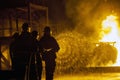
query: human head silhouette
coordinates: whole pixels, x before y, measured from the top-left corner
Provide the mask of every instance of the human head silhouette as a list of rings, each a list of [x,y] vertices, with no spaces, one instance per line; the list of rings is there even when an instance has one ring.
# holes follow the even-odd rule
[[[44,32],[50,32],[50,28],[51,27],[47,26],[44,28]]]
[[[28,23],[23,23],[22,28],[23,31],[28,31],[29,25]]]
[[[51,31],[49,26],[46,26],[44,29],[44,35],[50,35],[50,31]]]
[[[38,33],[39,32],[35,30],[31,32],[31,35],[35,38],[37,38]]]

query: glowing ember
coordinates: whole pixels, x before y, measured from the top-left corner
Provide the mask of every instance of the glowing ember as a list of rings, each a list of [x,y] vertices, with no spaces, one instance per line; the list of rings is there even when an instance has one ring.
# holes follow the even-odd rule
[[[113,15],[109,15],[109,17],[108,15],[104,21],[103,19],[102,26],[103,27],[102,36],[103,36],[101,40],[99,41],[106,42],[116,42],[116,44],[114,46],[117,48],[118,52],[118,56],[116,62],[113,66],[120,66],[120,39],[119,30],[120,32],[119,28],[118,21],[117,22],[118,17]],[[114,55],[114,54],[113,53],[113,55]]]

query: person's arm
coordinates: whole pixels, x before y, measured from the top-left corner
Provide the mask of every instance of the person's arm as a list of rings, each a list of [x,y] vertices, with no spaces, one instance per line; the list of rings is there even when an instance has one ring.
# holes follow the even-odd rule
[[[58,43],[56,39],[54,38],[53,37],[54,43],[54,48],[52,49],[54,52],[58,52],[60,48]]]

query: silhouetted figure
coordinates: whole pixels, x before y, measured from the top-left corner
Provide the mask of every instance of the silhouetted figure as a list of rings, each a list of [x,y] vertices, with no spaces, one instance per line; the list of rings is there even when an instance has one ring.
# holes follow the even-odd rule
[[[18,38],[16,42],[16,44],[14,50],[15,48],[15,53],[14,54],[15,58],[13,59],[15,59],[14,64],[15,62],[15,67],[14,65],[15,70],[16,74],[15,72],[17,79],[18,80],[24,80],[24,78],[28,78],[29,74],[28,75],[29,71],[29,63],[30,57],[32,53],[32,48],[33,40],[31,35],[29,31],[27,30],[29,30],[29,26],[28,23],[24,23],[22,26],[22,31]]]
[[[16,48],[15,50],[16,46],[15,48],[16,44],[17,40],[18,40],[19,34],[18,32],[15,32],[12,37],[12,41],[9,48],[10,52],[10,55],[12,63],[12,70],[14,70],[15,62],[15,57],[17,56],[13,55],[16,53]]]
[[[39,50],[38,39],[37,41],[38,32],[36,31],[32,31],[31,33],[33,40],[34,41],[32,51],[33,49],[32,53],[33,51],[32,55],[33,54],[31,57],[31,61],[30,70],[30,80],[41,80],[42,70],[42,61],[41,56]]]
[[[51,33],[50,28],[51,27],[46,26],[44,29],[44,35],[40,38],[39,43],[40,50],[42,54],[42,58],[45,62],[46,77],[46,80],[53,80],[54,73],[56,65],[56,60],[55,62],[56,56],[56,51],[57,53],[59,49],[60,49],[58,44],[56,40],[52,35],[51,37],[50,31]]]

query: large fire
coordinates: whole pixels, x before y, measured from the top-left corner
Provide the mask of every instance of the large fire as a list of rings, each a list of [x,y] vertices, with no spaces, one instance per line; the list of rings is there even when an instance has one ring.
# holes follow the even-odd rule
[[[120,66],[120,32],[119,34],[120,31],[118,21],[118,17],[113,15],[109,15],[109,17],[108,15],[104,21],[103,19],[102,25],[103,29],[102,32],[102,36],[103,36],[101,40],[99,41],[106,42],[115,42],[115,45],[114,45],[117,49],[118,53],[116,63],[112,66]]]

